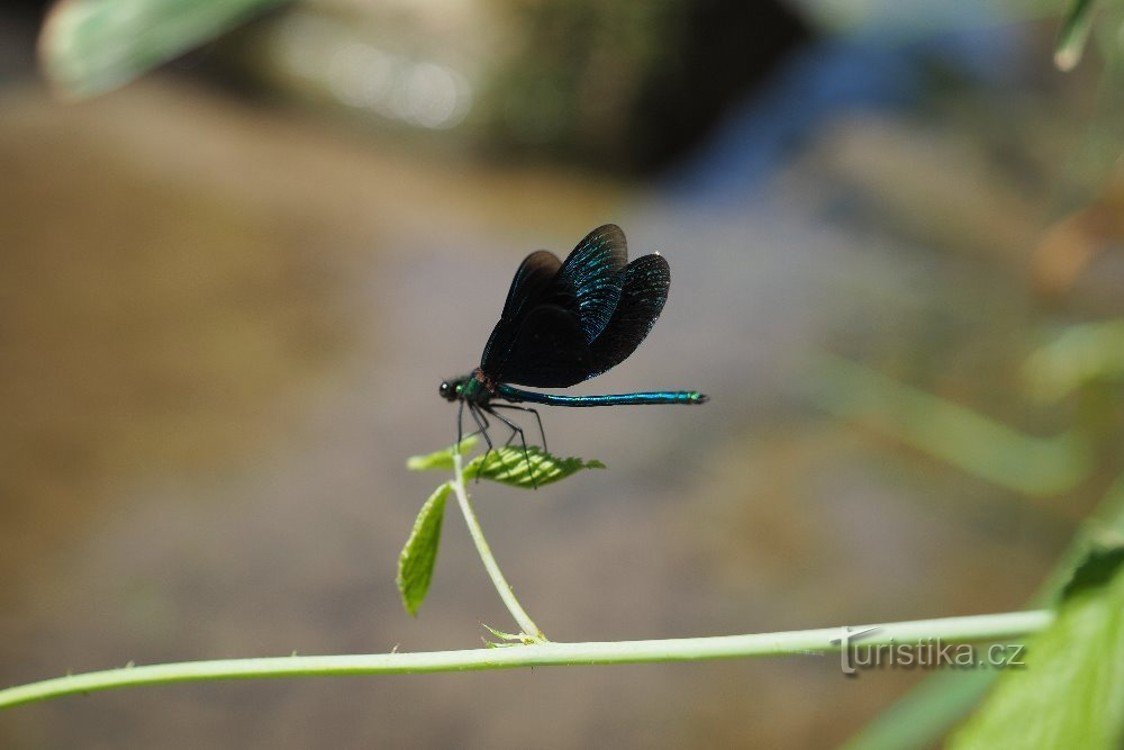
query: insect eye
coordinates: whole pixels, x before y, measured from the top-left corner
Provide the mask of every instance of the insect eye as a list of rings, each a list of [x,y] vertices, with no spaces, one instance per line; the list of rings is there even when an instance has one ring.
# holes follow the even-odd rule
[[[453,401],[457,400],[462,390],[461,385],[456,381],[444,380],[439,387],[439,395],[446,400]]]

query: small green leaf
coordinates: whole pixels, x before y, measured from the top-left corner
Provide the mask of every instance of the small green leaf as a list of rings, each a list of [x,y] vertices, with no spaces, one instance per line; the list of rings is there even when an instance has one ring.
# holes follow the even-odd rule
[[[1072,7],[1064,22],[1055,47],[1054,59],[1056,67],[1065,72],[1072,70],[1079,63],[1084,51],[1092,25],[1092,20],[1095,0],[1073,0]]]
[[[1024,668],[1005,670],[979,711],[953,736],[949,747],[957,749],[1011,747],[1058,748],[1119,748],[1124,740],[1124,557],[1119,546],[1094,548],[1076,571],[1053,624],[1027,644]]]
[[[585,460],[578,458],[560,458],[533,447],[524,452],[523,448],[503,447],[473,458],[465,469],[465,479],[478,477],[517,487],[531,488],[558,481],[584,469],[602,469],[606,466],[598,460]]]
[[[443,483],[434,492],[422,507],[415,521],[411,534],[399,556],[397,583],[405,609],[415,616],[428,591],[436,560],[440,540],[445,502],[453,487],[448,483]]]
[[[478,438],[471,436],[462,440],[459,446],[454,446],[429,454],[410,457],[407,461],[407,469],[414,471],[437,470],[451,470],[453,466],[453,459],[454,451],[458,449],[462,456],[471,450],[478,442]]]

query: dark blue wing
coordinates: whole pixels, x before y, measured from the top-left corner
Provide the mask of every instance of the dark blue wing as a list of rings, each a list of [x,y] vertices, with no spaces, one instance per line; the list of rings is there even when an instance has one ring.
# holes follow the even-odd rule
[[[484,348],[481,359],[481,369],[491,377],[497,379],[501,378],[507,362],[510,358],[516,338],[528,313],[546,297],[551,295],[549,291],[562,264],[558,257],[546,250],[538,250],[528,255],[517,270],[512,282],[500,319],[495,326]]]
[[[627,265],[623,275],[623,287],[620,299],[614,314],[603,332],[591,343],[592,367],[586,377],[591,378],[608,370],[626,359],[646,337],[658,318],[667,299],[670,283],[670,269],[665,259],[661,255],[651,254],[640,258]]]
[[[482,354],[481,369],[493,380],[537,387],[566,387],[590,377],[589,370],[593,365],[590,343],[604,332],[620,299],[628,253],[623,232],[614,225],[605,225],[589,233],[563,263],[548,251],[537,251],[526,257],[515,275],[500,319],[495,326]]]
[[[537,387],[558,388],[567,387],[586,380],[594,359],[586,342],[577,317],[569,310],[552,304],[542,304],[534,307],[527,314],[515,334],[507,357],[496,365],[496,371],[484,370],[488,376],[499,382]]]
[[[592,231],[580,242],[563,263],[557,274],[554,288],[563,294],[572,294],[579,322],[587,342],[592,343],[606,328],[619,302],[623,279],[622,273],[627,261],[627,247],[625,237],[621,229],[613,224],[607,224]]]
[[[537,250],[526,257],[517,270],[509,290],[500,319],[513,320],[520,318],[524,311],[538,302],[547,288],[554,280],[563,262],[554,254],[546,250]]]

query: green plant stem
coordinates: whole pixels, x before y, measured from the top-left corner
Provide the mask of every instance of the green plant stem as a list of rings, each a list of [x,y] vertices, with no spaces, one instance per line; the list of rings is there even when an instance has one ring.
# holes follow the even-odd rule
[[[457,449],[453,454],[454,471],[453,490],[475,545],[483,563],[496,589],[507,608],[527,638],[536,642],[547,642],[547,638],[521,606],[503,575],[492,553],[470,503],[465,486],[461,453]]]
[[[583,665],[706,660],[793,654],[821,654],[839,651],[841,627],[773,633],[695,638],[613,642],[564,643],[547,642],[496,648],[434,652],[323,656],[296,656],[187,662],[128,667],[63,677],[0,690],[0,709],[67,695],[143,685],[233,679],[473,671],[556,665]],[[1054,620],[1052,611],[1041,610],[861,626],[848,629],[853,633],[878,627],[860,641],[863,646],[928,643],[938,639],[952,644],[1023,636],[1043,630]]]

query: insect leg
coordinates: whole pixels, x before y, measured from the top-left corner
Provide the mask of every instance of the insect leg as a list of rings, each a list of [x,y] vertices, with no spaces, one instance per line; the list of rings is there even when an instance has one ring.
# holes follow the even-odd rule
[[[535,476],[534,469],[529,457],[529,453],[523,429],[502,415],[494,410],[495,405],[485,407],[489,412],[512,430],[512,438],[517,433],[520,438],[524,455],[524,459],[527,465],[528,471],[531,478],[533,487],[537,490],[537,480]]]
[[[478,430],[472,434],[482,434],[486,442],[487,448],[484,458],[481,464],[481,469],[485,466],[492,452],[494,452],[494,446],[488,432],[490,424],[487,418],[477,404],[473,403],[469,403],[469,409],[470,413],[477,425]],[[479,474],[475,480],[479,481]]]
[[[498,413],[493,410],[498,409],[511,408],[504,404],[489,404],[489,410],[491,414],[497,418],[502,420],[509,428],[510,432],[504,444],[505,447],[509,446],[518,433],[518,430],[509,420],[505,419]]]
[[[512,409],[530,413],[534,415],[539,429],[542,442],[542,447],[544,452],[548,453],[547,443],[540,415],[537,409],[509,404],[492,404],[493,408],[499,408]]]
[[[461,401],[458,411],[458,427],[457,431],[458,439],[457,444],[478,434],[484,434],[486,440],[488,439],[487,430],[491,427],[488,421],[483,415],[474,410],[473,404],[469,404],[470,413],[477,425],[477,429],[467,435],[463,435],[463,414],[465,402]],[[480,423],[483,419],[483,424]]]
[[[457,417],[457,440],[456,444],[458,452],[460,444],[463,440],[463,420],[464,402],[462,399],[459,403]]]

